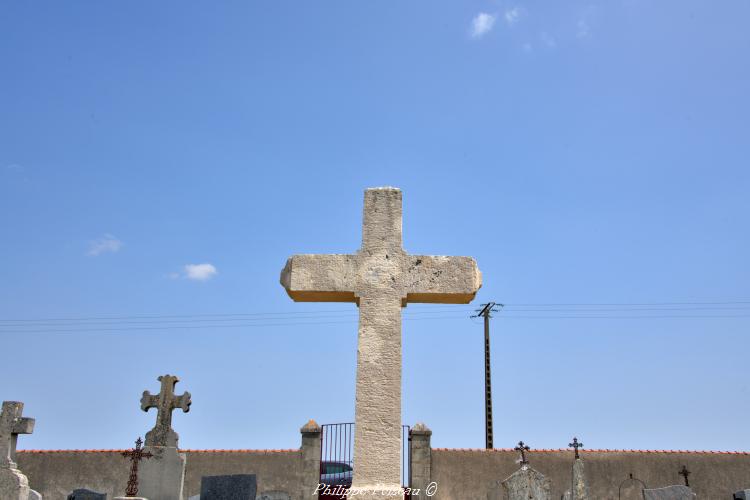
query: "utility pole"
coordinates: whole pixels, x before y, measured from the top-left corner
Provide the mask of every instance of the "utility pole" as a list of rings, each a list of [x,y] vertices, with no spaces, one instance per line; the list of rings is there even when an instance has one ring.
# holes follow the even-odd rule
[[[485,449],[493,449],[493,431],[492,408],[491,373],[490,350],[490,323],[491,313],[497,311],[504,305],[491,302],[485,304],[481,304],[482,309],[477,311],[476,315],[471,317],[478,317],[480,316],[484,318],[484,340],[485,362]]]

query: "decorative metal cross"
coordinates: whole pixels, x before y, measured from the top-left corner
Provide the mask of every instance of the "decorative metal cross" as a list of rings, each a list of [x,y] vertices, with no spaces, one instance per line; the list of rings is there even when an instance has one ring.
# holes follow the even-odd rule
[[[569,447],[575,448],[574,449],[575,453],[575,459],[579,459],[579,448],[583,448],[584,447],[583,443],[579,443],[577,437],[574,437],[572,443],[569,443]]]
[[[165,375],[157,377],[161,384],[161,390],[159,394],[153,395],[148,391],[144,391],[141,401],[141,409],[146,412],[151,408],[158,408],[157,421],[154,428],[146,434],[145,446],[177,447],[178,435],[171,427],[172,411],[177,408],[181,408],[185,412],[189,411],[191,403],[191,394],[186,391],[182,396],[175,396],[174,391],[175,385],[179,380],[178,376]]]
[[[8,401],[2,402],[2,409],[0,413],[0,466],[7,466],[11,468],[15,468],[15,454],[17,438],[18,434],[32,434],[34,427],[35,419],[31,418],[21,417],[24,405],[22,402]]]
[[[146,451],[144,452],[141,446],[143,442],[140,437],[136,441],[136,445],[133,450],[122,452],[123,456],[130,459],[132,463],[126,491],[126,497],[135,497],[138,492],[138,469],[139,463],[143,458],[150,459],[154,455],[151,453]]]
[[[688,477],[691,473],[691,470],[690,472],[684,464],[678,474],[684,477],[685,485],[685,486],[689,487],[689,481]]]
[[[519,442],[518,446],[514,448],[515,451],[519,451],[521,454],[521,459],[520,463],[522,466],[527,465],[529,463],[526,459],[525,451],[530,451],[530,447],[526,445],[525,445],[523,441],[519,441]]]

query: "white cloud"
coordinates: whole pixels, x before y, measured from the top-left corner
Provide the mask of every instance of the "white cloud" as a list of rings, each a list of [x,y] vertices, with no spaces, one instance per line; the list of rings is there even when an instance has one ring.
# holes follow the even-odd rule
[[[86,255],[93,256],[98,256],[104,253],[115,253],[119,251],[123,245],[123,242],[118,239],[114,236],[110,234],[104,234],[103,236],[90,242],[89,249]]]
[[[541,41],[549,48],[555,48],[557,44],[556,39],[548,33],[543,31],[540,35],[540,37]]]
[[[217,270],[215,266],[209,263],[203,263],[201,264],[188,264],[184,266],[184,272],[187,279],[198,281],[207,281],[217,274]]]
[[[475,16],[472,22],[471,35],[473,38],[477,38],[481,37],[487,33],[492,30],[496,19],[496,16],[486,13],[480,13],[476,16]]]
[[[23,166],[19,164],[10,164],[6,165],[5,169],[8,171],[15,172],[20,172],[25,170]]]
[[[590,32],[590,27],[586,19],[580,19],[577,24],[577,32],[576,34],[577,38],[585,38],[589,36]]]
[[[508,26],[512,26],[516,24],[519,20],[521,12],[518,7],[513,7],[515,8],[505,10],[504,17],[505,21]]]

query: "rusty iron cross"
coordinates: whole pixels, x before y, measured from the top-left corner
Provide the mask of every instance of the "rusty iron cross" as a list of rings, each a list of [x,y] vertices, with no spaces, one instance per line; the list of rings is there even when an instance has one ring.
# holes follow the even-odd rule
[[[150,459],[154,455],[151,453],[142,449],[143,440],[139,437],[136,441],[136,445],[133,450],[127,451],[121,453],[125,458],[129,458],[132,463],[126,491],[126,497],[135,497],[138,492],[138,469],[139,463],[143,458]]]
[[[691,470],[690,472],[684,464],[678,474],[684,477],[685,485],[687,487],[689,487],[689,481],[688,477],[691,473]]]
[[[580,458],[579,453],[579,448],[583,448],[585,444],[579,442],[577,438],[578,437],[573,437],[573,442],[568,445],[570,447],[574,448],[575,454],[575,459],[579,459]]]
[[[521,459],[520,463],[522,466],[526,465],[530,462],[527,461],[525,452],[530,451],[530,447],[526,445],[525,445],[523,441],[519,441],[518,445],[514,449],[515,451],[519,451],[521,454]]]

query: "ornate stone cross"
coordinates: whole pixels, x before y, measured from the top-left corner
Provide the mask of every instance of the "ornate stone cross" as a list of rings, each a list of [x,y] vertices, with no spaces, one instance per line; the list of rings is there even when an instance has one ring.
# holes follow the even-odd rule
[[[418,255],[408,255],[402,247],[402,193],[398,188],[373,188],[365,191],[361,248],[355,254],[304,254],[291,256],[281,274],[281,283],[293,300],[300,302],[355,302],[359,308],[359,322],[355,413],[354,470],[353,487],[368,488],[378,484],[391,488],[400,486],[401,460],[401,309],[408,303],[470,303],[481,285],[481,275],[473,258]]]
[[[172,417],[172,411],[177,408],[181,408],[184,412],[188,412],[191,404],[191,394],[186,391],[182,396],[175,396],[174,389],[176,384],[179,380],[178,376],[166,375],[158,377],[161,387],[160,393],[152,396],[148,390],[144,391],[141,401],[141,409],[146,412],[151,408],[157,408],[157,420],[154,428],[146,434],[145,446],[177,447],[178,435],[171,427]]]
[[[530,462],[527,461],[525,452],[530,451],[530,447],[526,445],[523,441],[519,441],[518,445],[514,449],[515,451],[519,451],[521,454],[521,459],[520,463],[522,467],[526,465]]]
[[[577,437],[573,437],[573,442],[568,445],[570,447],[574,448],[575,454],[575,459],[579,459],[580,458],[579,453],[579,448],[583,448],[584,447],[583,443],[579,443]]]
[[[23,411],[24,404],[22,402],[8,401],[2,402],[2,409],[0,413],[0,467],[16,469],[15,456],[17,437],[20,434],[29,434],[33,433],[35,419],[21,416]]]
[[[151,452],[145,451],[140,447],[143,443],[140,437],[136,441],[136,445],[133,450],[127,451],[121,453],[124,457],[129,458],[131,462],[131,468],[128,482],[126,490],[126,497],[135,497],[138,492],[138,472],[139,462],[144,458],[149,459],[154,456]]]

